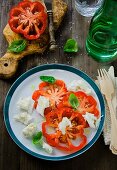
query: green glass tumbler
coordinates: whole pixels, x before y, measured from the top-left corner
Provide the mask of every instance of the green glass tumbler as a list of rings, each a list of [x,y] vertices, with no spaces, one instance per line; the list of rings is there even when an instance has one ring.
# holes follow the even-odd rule
[[[104,1],[101,7],[100,8],[95,14],[92,19],[90,24],[89,31],[86,41],[86,48],[87,52],[91,57],[100,62],[111,62],[117,59],[117,0],[104,0]]]

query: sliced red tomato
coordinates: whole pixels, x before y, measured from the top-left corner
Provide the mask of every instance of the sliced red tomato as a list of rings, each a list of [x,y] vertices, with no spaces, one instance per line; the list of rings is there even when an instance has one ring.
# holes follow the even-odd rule
[[[80,114],[86,114],[84,113],[89,112],[93,114],[98,117],[99,116],[99,112],[97,108],[95,107],[97,107],[97,103],[95,99],[91,96],[86,94],[85,92],[79,91],[77,92],[70,92],[66,94],[63,98],[63,100],[56,106],[59,108],[63,107],[67,107],[72,108],[72,107],[69,102],[69,97],[71,93],[73,93],[77,96],[79,104],[78,109],[77,107],[78,112],[82,113]]]
[[[64,94],[62,101],[58,103],[57,108],[68,107],[68,108],[72,108],[72,107],[69,102],[69,97],[71,93],[69,92],[67,92],[65,96]]]
[[[60,101],[62,101],[63,98],[67,91],[65,84],[62,80],[55,80],[57,81],[53,84],[48,83],[44,82],[40,83],[39,86],[39,90],[35,90],[32,96],[32,99],[36,102],[34,103],[34,107],[35,109],[38,103],[38,99],[40,96],[44,96],[49,99],[51,105],[50,109],[51,107],[55,107]]]
[[[46,109],[45,107],[44,114],[45,116],[50,113],[53,109],[53,107],[47,107]]]
[[[40,83],[39,87],[40,93],[41,95],[46,97],[49,98],[51,105],[51,106],[55,106],[57,104],[61,101],[62,101],[64,95],[66,94],[67,90],[65,84],[62,80],[56,80],[54,84],[52,84],[44,82]]]
[[[97,107],[97,103],[95,99],[91,96],[89,96],[83,92],[77,92],[75,93],[77,97],[79,102],[79,106],[77,110],[81,113],[84,114],[87,112],[94,114],[95,116],[99,116],[99,115],[96,108]]]
[[[40,96],[40,92],[41,91],[38,90],[34,91],[34,92],[32,96],[32,98],[35,102],[34,101],[34,106],[32,106],[36,109],[38,102],[39,101],[37,101]]]
[[[57,148],[64,151],[69,151],[73,152],[81,150],[86,144],[87,143],[87,139],[85,135],[82,135],[78,137],[82,139],[81,140],[80,144],[76,146],[72,144],[71,139],[70,141],[68,137],[67,139],[67,143],[69,143],[65,146],[60,144],[60,137],[57,141],[56,139],[56,148]]]
[[[40,91],[38,90],[34,91],[34,92],[32,96],[32,98],[34,101],[38,100],[38,99],[40,95]]]
[[[69,102],[69,97],[71,93],[75,94],[77,96],[79,104],[84,98],[84,97],[88,97],[87,96],[84,92],[80,91],[77,92],[68,92],[64,97],[61,103],[59,103],[58,108],[65,107],[71,107],[72,109],[72,107]]]
[[[19,3],[18,4],[18,5],[12,8],[10,12],[9,24],[12,30],[13,31],[17,33],[23,34],[26,39],[31,40],[38,39],[43,32],[45,31],[47,24],[47,12],[46,14],[45,8],[41,2],[37,2],[23,1]]]
[[[51,110],[48,114],[45,115],[46,120],[49,124],[50,126],[55,127],[57,128],[59,123],[58,109],[57,111],[57,109],[53,109],[55,110]]]
[[[69,108],[63,108],[59,109],[56,109],[52,110],[45,116],[46,120],[46,122],[43,122],[42,126],[42,130],[43,134],[47,141],[50,145],[57,148],[61,150],[68,151],[77,151],[84,147],[86,144],[87,140],[84,134],[84,127],[86,127],[86,122],[83,117],[78,111],[74,111],[73,109]],[[67,126],[66,129],[66,133],[64,134],[63,135],[59,128],[59,123],[62,121],[63,117],[67,117],[71,122],[71,125],[73,126]],[[72,143],[72,140],[78,139],[76,138],[81,138],[81,141],[79,145],[78,146],[74,146]],[[47,133],[47,129],[50,127],[54,128],[55,133]]]
[[[96,117],[99,117],[99,111],[96,107],[93,112]]]

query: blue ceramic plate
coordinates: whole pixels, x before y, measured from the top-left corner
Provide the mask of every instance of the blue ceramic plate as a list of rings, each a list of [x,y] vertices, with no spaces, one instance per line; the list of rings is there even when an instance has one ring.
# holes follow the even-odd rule
[[[6,99],[4,105],[4,119],[7,130],[11,137],[18,146],[26,152],[38,158],[55,161],[64,160],[72,158],[77,156],[81,154],[90,148],[96,141],[99,137],[102,131],[103,125],[104,124],[105,112],[104,102],[103,98],[99,89],[92,79],[87,75],[81,71],[72,67],[66,65],[56,64],[51,64],[49,65],[44,65],[36,67],[28,71],[19,77],[12,86],[9,91],[6,97]],[[83,79],[92,90],[92,94],[97,101],[98,105],[98,108],[101,114],[101,118],[100,123],[98,129],[91,129],[87,131],[89,132],[85,132],[87,137],[87,145],[82,149],[81,150],[71,154],[69,153],[64,153],[56,149],[55,148],[53,154],[49,154],[38,148],[33,145],[31,140],[29,139],[24,138],[22,134],[22,130],[25,126],[20,123],[15,121],[14,119],[14,115],[18,113],[17,105],[16,104],[20,97],[28,96],[32,96],[33,91],[37,88],[39,83],[41,82],[39,78],[40,75],[48,75],[53,76],[57,79],[59,79],[64,80],[66,84],[70,83],[73,80]]]

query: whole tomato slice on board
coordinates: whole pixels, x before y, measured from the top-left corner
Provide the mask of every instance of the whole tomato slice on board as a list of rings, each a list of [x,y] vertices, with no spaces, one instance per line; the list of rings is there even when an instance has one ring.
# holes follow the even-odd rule
[[[74,110],[70,108],[62,108],[57,110],[52,111],[45,116],[46,118],[46,122],[43,122],[42,126],[42,130],[43,134],[47,141],[50,145],[57,148],[58,149],[65,151],[73,151],[71,152],[77,151],[81,149],[85,146],[87,142],[87,138],[86,137],[83,133],[84,133],[84,129],[86,124],[86,122],[81,114]],[[66,117],[71,121],[71,125],[73,126],[67,126],[65,132],[65,134],[62,134],[61,130],[59,130],[59,124],[65,116]],[[80,140],[80,142],[78,144],[77,141],[75,146],[72,141],[78,138],[79,138]],[[51,128],[49,127],[54,128],[54,133],[48,133],[48,129]]]
[[[40,83],[39,88],[39,90],[37,90],[33,93],[32,98],[35,102],[37,101],[40,95],[43,96],[44,96],[49,99],[50,103],[52,107],[59,103],[63,98],[64,94],[65,95],[67,91],[65,84],[62,80],[56,80],[54,84],[52,84],[45,82]]]
[[[10,12],[9,24],[12,30],[13,31],[17,33],[23,34],[26,39],[31,40],[38,39],[43,32],[45,31],[47,24],[47,14],[44,7],[41,2],[37,2],[23,1],[19,3],[18,4],[18,5],[12,8]]]

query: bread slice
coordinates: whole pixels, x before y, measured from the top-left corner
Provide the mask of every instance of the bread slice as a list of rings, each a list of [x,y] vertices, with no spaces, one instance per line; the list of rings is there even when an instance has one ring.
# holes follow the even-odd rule
[[[67,4],[62,0],[52,0],[52,4],[53,16],[53,20],[55,29],[57,29],[60,25],[63,19],[65,14],[66,14],[67,8]]]

